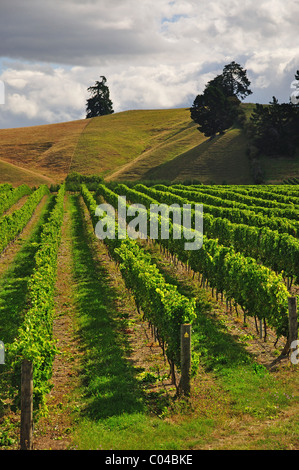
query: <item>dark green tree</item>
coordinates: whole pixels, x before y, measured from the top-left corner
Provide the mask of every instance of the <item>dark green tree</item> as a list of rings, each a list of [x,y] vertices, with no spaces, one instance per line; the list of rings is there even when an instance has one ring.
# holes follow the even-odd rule
[[[218,133],[223,134],[225,130],[232,126],[238,114],[238,100],[236,101],[233,97],[227,98],[221,89],[216,86],[210,85],[204,90],[203,94],[197,96],[190,110],[191,112],[191,118],[199,125],[198,130],[203,133],[207,137],[213,137]]]
[[[222,74],[217,76],[207,84],[203,94],[196,97],[190,110],[192,119],[199,125],[198,130],[204,133],[205,136],[213,138],[218,133],[223,134],[225,130],[229,128],[237,121],[241,123],[243,114],[240,107],[240,100],[252,93],[249,87],[250,83],[246,75],[246,71],[238,64],[233,62],[224,67]]]
[[[101,81],[96,81],[94,86],[92,86],[87,89],[91,96],[87,101],[86,110],[87,111],[86,118],[90,118],[104,115],[113,114],[113,106],[112,102],[110,98],[110,94],[108,86],[106,85],[107,79],[103,76],[101,76]]]
[[[293,156],[299,143],[298,135],[299,117],[299,110],[298,106],[291,103],[284,103],[280,104],[274,96],[273,99],[268,105],[257,104],[250,119],[251,122],[249,132],[254,145],[258,148],[260,152],[268,156]]]

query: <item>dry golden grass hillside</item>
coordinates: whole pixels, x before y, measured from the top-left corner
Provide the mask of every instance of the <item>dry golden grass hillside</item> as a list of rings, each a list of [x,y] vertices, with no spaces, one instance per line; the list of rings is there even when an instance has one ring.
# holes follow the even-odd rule
[[[0,130],[0,176],[1,182],[6,181],[15,183],[15,181],[22,182],[29,178],[31,183],[37,184],[41,181],[46,183],[58,181],[65,178],[69,171],[76,147],[78,139],[82,131],[87,124],[87,120],[76,121],[47,125]]]

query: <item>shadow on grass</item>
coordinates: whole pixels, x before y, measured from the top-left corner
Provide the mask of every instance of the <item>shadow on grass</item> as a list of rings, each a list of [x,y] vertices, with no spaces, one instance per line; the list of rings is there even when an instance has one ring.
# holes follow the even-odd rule
[[[164,178],[172,181],[179,176],[180,176],[181,172],[186,170],[186,168],[191,169],[191,174],[195,163],[200,158],[201,154],[209,150],[209,149],[223,136],[219,135],[212,140],[207,139],[202,142],[198,145],[193,148],[186,151],[182,153],[170,160],[157,165],[151,168],[144,173],[143,178],[144,180],[148,179],[150,180],[159,178],[162,179]],[[196,178],[196,175],[193,176]]]
[[[145,410],[141,391],[136,376],[137,371],[126,358],[130,349],[129,343],[122,329],[124,319],[117,310],[116,301],[119,294],[110,284],[109,274],[103,265],[96,261],[92,247],[91,234],[84,220],[84,214],[78,196],[71,196],[73,253],[73,269],[76,285],[75,299],[79,314],[78,322],[80,335],[83,346],[84,356],[82,367],[83,382],[87,404],[84,412],[91,420],[103,419],[124,413],[132,413],[141,412]]]

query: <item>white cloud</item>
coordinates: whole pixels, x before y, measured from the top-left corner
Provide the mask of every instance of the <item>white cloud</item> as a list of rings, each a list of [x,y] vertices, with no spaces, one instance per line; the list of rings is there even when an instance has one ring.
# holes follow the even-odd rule
[[[36,116],[38,112],[38,107],[36,103],[32,100],[24,95],[23,95],[17,93],[13,93],[13,94],[8,96],[7,104],[12,114],[24,114],[30,119]]]
[[[192,104],[189,97],[197,93],[196,81],[192,79],[193,69],[189,67],[191,77],[185,68],[166,65],[160,65],[156,67],[132,67],[123,71],[120,75],[111,75],[111,87],[112,99],[116,107],[120,110],[134,107],[141,108],[164,108],[188,105]],[[199,64],[195,64],[198,71]]]
[[[0,77],[6,85],[6,105],[0,108],[0,113],[3,117],[11,114],[16,115],[22,115],[31,120],[40,120],[41,123],[48,123],[74,119],[79,117],[84,117],[85,99],[85,88],[78,79],[78,72],[82,73],[82,69],[74,68],[74,70],[61,68],[50,69],[50,71],[40,70],[20,69],[12,67],[6,70]]]

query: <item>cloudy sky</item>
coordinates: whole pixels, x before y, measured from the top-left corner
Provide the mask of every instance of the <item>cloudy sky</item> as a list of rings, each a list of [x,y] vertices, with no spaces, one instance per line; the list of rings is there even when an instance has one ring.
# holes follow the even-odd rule
[[[115,113],[130,109],[146,109],[180,107],[190,107],[196,95],[202,92],[206,83],[222,71],[224,66],[234,60],[246,69],[253,93],[246,101],[268,103],[274,94],[281,102],[288,102],[292,91],[290,87],[295,73],[299,68],[299,45],[298,36],[299,0],[288,2],[282,0],[117,0],[0,0],[0,78],[5,88],[5,104],[0,104],[0,128],[14,127],[53,123],[85,118],[86,112],[87,87],[94,84],[102,75],[106,76]]]

